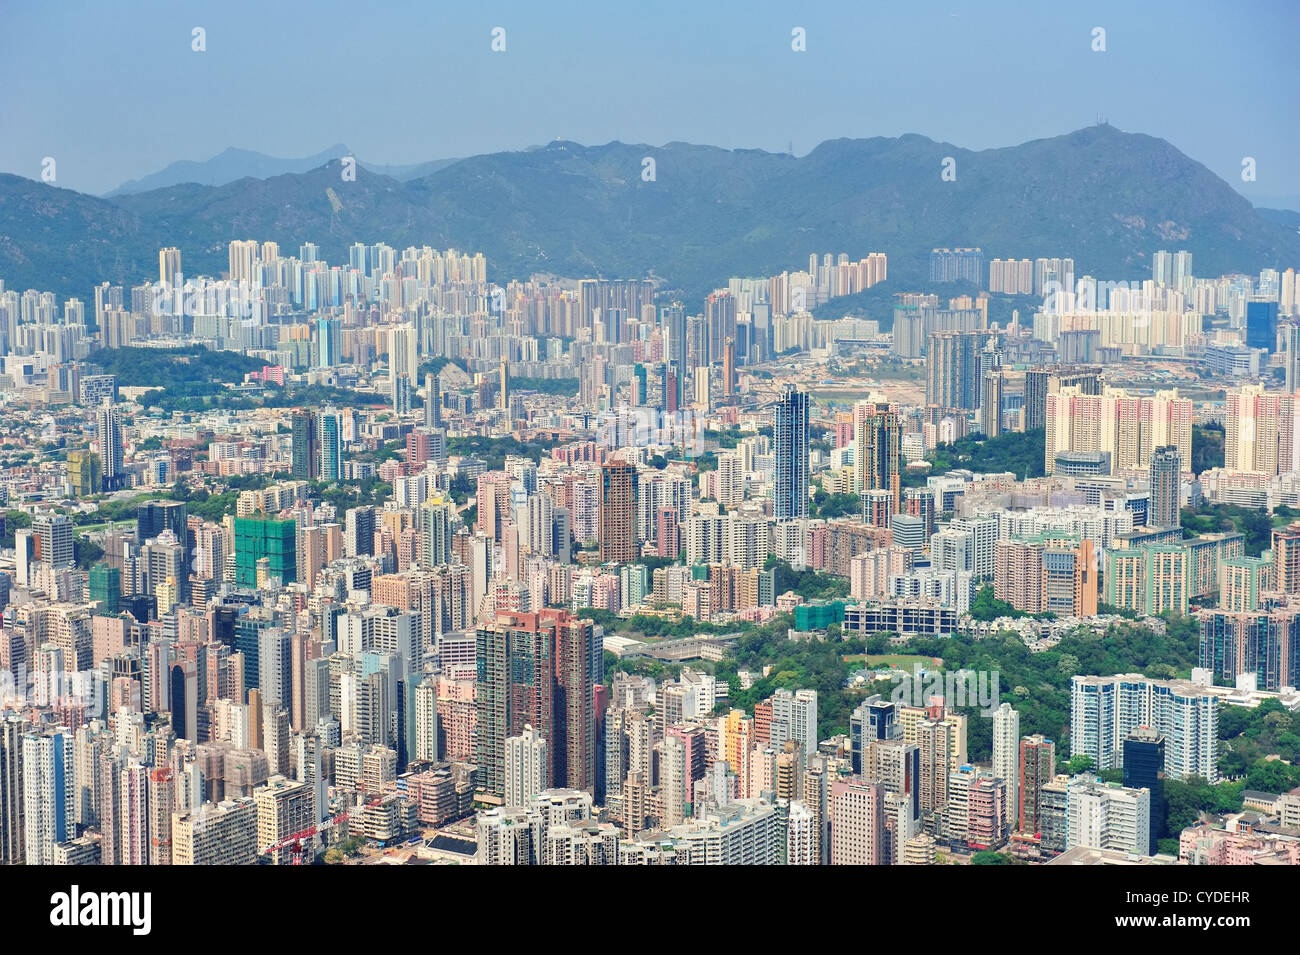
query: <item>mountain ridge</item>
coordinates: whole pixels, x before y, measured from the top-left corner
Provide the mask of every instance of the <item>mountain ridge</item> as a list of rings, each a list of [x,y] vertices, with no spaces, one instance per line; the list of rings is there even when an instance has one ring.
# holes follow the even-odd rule
[[[207,160],[177,160],[157,171],[123,183],[101,197],[110,199],[180,184],[220,186],[246,178],[265,179],[288,173],[302,173],[318,168],[331,160],[355,155],[345,144],[336,144],[311,156],[296,158],[275,157],[256,151],[231,146]],[[371,163],[358,159],[358,164],[376,173],[403,180],[428,175],[457,161],[453,158],[432,160],[408,164],[387,164]]]
[[[342,262],[352,241],[459,248],[486,254],[492,279],[504,281],[540,272],[572,276],[641,277],[653,273],[689,300],[737,275],[758,275],[803,268],[810,252],[888,253],[891,279],[916,287],[928,284],[928,251],[935,246],[980,246],[988,259],[1072,255],[1078,274],[1123,281],[1148,277],[1152,251],[1191,248],[1197,275],[1300,265],[1300,239],[1288,216],[1261,213],[1224,181],[1162,139],[1102,125],[1011,146],[976,151],[916,135],[826,140],[804,156],[675,142],[656,147],[615,141],[591,147],[560,139],[535,148],[467,157],[405,181],[358,164],[356,181],[343,182],[337,156],[308,171],[210,186],[183,183],[110,198],[91,197],[13,176],[0,176],[0,275],[11,288],[34,287],[87,297],[96,280],[139,282],[155,274],[158,247],[180,246],[186,274],[218,275],[226,268],[226,243],[235,238],[274,240],[290,253],[303,241],[318,242],[327,261]],[[956,181],[941,179],[943,161],[955,160]],[[645,158],[654,158],[654,177],[643,176]]]

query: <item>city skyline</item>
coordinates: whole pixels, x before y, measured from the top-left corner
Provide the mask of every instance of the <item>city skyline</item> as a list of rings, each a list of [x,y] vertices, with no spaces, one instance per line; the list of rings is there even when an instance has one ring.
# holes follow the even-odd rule
[[[1254,188],[1298,164],[1283,88],[1296,71],[1279,3],[1067,10],[959,1],[922,10],[818,9],[807,20],[773,1],[729,9],[549,7],[431,13],[401,0],[386,9],[195,4],[180,11],[143,0],[126,13],[74,6],[61,45],[43,12],[18,11],[0,42],[0,87],[38,61],[52,77],[3,105],[19,145],[0,140],[0,166],[51,136],[35,182],[0,174],[0,867],[23,866],[14,905],[56,928],[81,924],[180,939],[198,916],[244,911],[192,885],[222,866],[254,866],[292,919],[321,871],[343,888],[465,866],[898,866],[876,894],[889,912],[914,913],[907,880],[960,897],[987,930],[1062,921],[1059,904],[994,915],[1018,872],[1065,899],[1090,866],[1123,866],[1070,915],[1074,928],[1265,926],[1285,915],[1283,867],[1300,866],[1300,292],[1300,215],[1252,208],[1231,176]],[[764,141],[843,128],[948,125],[973,137],[1030,136],[1095,98],[1106,110],[1071,134],[975,152],[914,136],[825,143],[808,155],[546,141],[537,152],[469,156],[424,178],[356,176],[356,165],[410,149],[534,138],[545,126]],[[224,137],[272,150],[309,135],[359,151],[281,176],[95,198],[64,188]],[[143,52],[82,86],[124,29]],[[1151,135],[1121,132],[1132,119],[1188,141],[1208,166]],[[94,891],[144,865],[170,867],[123,893]],[[422,933],[455,940],[447,918],[417,915]],[[1223,83],[1250,66],[1259,97]],[[196,25],[181,53],[169,47],[181,18]]]

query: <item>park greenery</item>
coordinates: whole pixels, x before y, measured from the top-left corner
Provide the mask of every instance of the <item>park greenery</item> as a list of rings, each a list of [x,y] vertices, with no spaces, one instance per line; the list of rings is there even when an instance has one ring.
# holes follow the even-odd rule
[[[862,513],[862,497],[856,493],[826,492],[820,484],[816,484],[810,502],[809,517],[827,519],[841,517],[860,517]]]
[[[525,457],[536,463],[551,449],[553,442],[539,440],[522,442],[511,436],[492,437],[479,435],[450,437],[447,441],[447,450],[449,455],[458,456],[470,456],[483,460],[489,470],[502,470],[507,456]]]
[[[1271,547],[1271,537],[1274,526],[1300,517],[1300,511],[1281,505],[1271,515],[1263,509],[1246,507],[1236,505],[1205,502],[1195,509],[1185,508],[1181,511],[1181,520],[1184,536],[1189,537],[1218,532],[1238,532],[1244,535],[1244,551],[1249,556],[1257,556]]]
[[[168,413],[197,413],[213,410],[229,411],[262,408],[317,407],[368,407],[383,404],[386,400],[380,395],[331,386],[294,384],[284,387],[269,383],[262,387],[254,387],[244,390],[234,390],[219,382],[207,381],[192,381],[142,393],[138,400],[142,406]]]
[[[1197,475],[1207,470],[1223,467],[1225,462],[1225,431],[1222,425],[1215,422],[1210,422],[1205,425],[1193,425],[1192,436],[1190,470]]]
[[[994,588],[990,586],[983,586],[977,592],[971,603],[970,614],[976,620],[987,622],[1006,617],[1012,618],[1033,617],[1040,619],[1055,619],[1055,614],[1048,612],[1035,614],[1017,609],[1010,603],[996,598]]]
[[[118,385],[126,387],[146,386],[183,393],[186,388],[203,383],[241,383],[246,374],[255,372],[267,365],[266,361],[233,351],[209,349],[196,345],[179,348],[161,348],[126,346],[101,349],[95,352],[94,361],[107,374],[116,376]]]
[[[607,633],[615,633],[635,639],[671,639],[732,634],[755,627],[753,623],[746,621],[723,624],[715,624],[690,617],[683,617],[677,620],[648,614],[636,614],[624,617],[605,609],[587,607],[576,611],[578,616],[589,619],[604,628]]]
[[[575,377],[547,378],[519,376],[510,380],[509,385],[512,390],[521,391],[531,391],[549,395],[555,395],[572,397],[578,395],[580,388],[580,380]]]
[[[791,591],[810,601],[824,599],[848,597],[849,591],[849,581],[845,578],[809,569],[798,570],[774,555],[769,555],[765,564],[765,569],[775,568],[775,593],[779,595]]]
[[[1139,672],[1153,678],[1186,677],[1197,661],[1198,629],[1194,619],[1170,616],[1165,634],[1128,622],[1116,622],[1101,636],[1082,629],[1062,638],[1057,647],[1032,653],[1018,636],[1009,632],[985,639],[963,634],[945,638],[913,638],[905,648],[926,668],[939,656],[945,671],[967,670],[998,673],[998,695],[1019,711],[1021,735],[1040,733],[1057,742],[1059,770],[1072,774],[1094,771],[1092,758],[1069,750],[1069,687],[1073,675]],[[729,698],[723,705],[753,713],[754,706],[780,688],[818,690],[819,735],[823,738],[848,731],[850,713],[871,693],[890,695],[899,684],[894,680],[882,680],[863,688],[846,686],[849,671],[861,665],[844,658],[885,649],[885,634],[867,640],[790,640],[791,615],[781,614],[763,625],[741,624],[718,628],[688,620],[676,624],[655,618],[620,620],[606,611],[582,611],[620,632],[682,636],[726,630],[740,633],[732,653],[712,667],[715,677],[728,683]],[[1255,709],[1224,707],[1219,714],[1220,772],[1225,781],[1212,785],[1198,778],[1165,781],[1166,823],[1157,830],[1172,837],[1203,814],[1240,810],[1243,789],[1280,793],[1300,785],[1300,719],[1273,700]],[[979,706],[958,707],[968,718],[968,757],[977,763],[991,760],[992,721]],[[647,659],[619,660],[608,653],[609,671],[642,672],[660,680],[675,678],[681,667]],[[767,669],[748,689],[741,688],[740,669],[760,674]],[[1122,782],[1122,770],[1099,772],[1102,780]],[[1177,853],[1177,846],[1166,839],[1160,851]]]
[[[1020,479],[1038,477],[1045,475],[1045,432],[1042,428],[1025,432],[1010,432],[991,439],[979,433],[966,435],[951,443],[940,443],[931,456],[932,473],[943,473],[950,470],[963,469],[978,473],[1012,472]]]

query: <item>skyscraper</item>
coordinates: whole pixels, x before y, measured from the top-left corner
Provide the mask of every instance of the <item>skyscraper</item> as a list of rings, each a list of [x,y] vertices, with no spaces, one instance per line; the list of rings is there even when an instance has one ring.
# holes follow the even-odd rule
[[[347,509],[345,515],[344,554],[349,557],[375,554],[376,510],[373,506],[360,506]]]
[[[291,705],[292,701],[292,635],[277,627],[270,627],[260,631],[258,635],[258,686],[263,706],[270,709]]]
[[[1213,784],[1219,781],[1218,697],[1207,688],[1181,680],[1157,680],[1133,673],[1110,676],[1073,676],[1071,683],[1071,752],[1091,756],[1098,771],[1122,767],[1123,742],[1134,725],[1147,726],[1166,737],[1164,773],[1171,779],[1199,775]]]
[[[318,367],[326,368],[338,365],[342,363],[341,348],[341,323],[338,318],[322,317],[316,320],[317,334],[317,361]]]
[[[1041,833],[1043,829],[1041,790],[1043,786],[1051,782],[1055,774],[1055,742],[1040,735],[1023,737],[1019,744],[1019,756],[1020,772],[1018,782],[1018,830],[1027,833]]]
[[[723,345],[723,396],[725,403],[729,404],[734,402],[736,391],[736,346],[734,338],[727,338]]]
[[[71,522],[64,514],[42,513],[33,518],[31,528],[35,541],[35,559],[46,563],[55,568],[64,569],[74,566],[74,554],[73,527]]]
[[[993,714],[992,773],[1003,780],[1006,786],[1006,815],[1008,824],[1015,824],[1019,802],[1020,751],[1019,714],[1010,704],[1003,702]]]
[[[680,406],[683,397],[681,389],[686,376],[687,364],[687,319],[685,309],[679,302],[662,308],[661,320],[668,337],[667,355],[675,374],[675,404]]]
[[[105,491],[117,490],[123,487],[125,479],[124,458],[124,450],[120,410],[115,405],[103,404],[95,411],[96,432],[102,475],[101,488]]]
[[[771,710],[771,720],[769,740],[771,746],[778,748],[787,741],[794,741],[808,757],[815,754],[819,743],[817,721],[818,695],[815,689],[800,689],[792,692],[786,689],[777,689],[770,700]]]
[[[553,740],[554,692],[555,675],[553,629],[539,627],[536,614],[501,614],[493,623],[478,627],[476,635],[477,689],[476,694],[477,723],[475,761],[479,768],[479,783],[485,792],[505,796],[506,738],[520,734],[525,726],[532,726],[544,739]]]
[[[1053,367],[1030,369],[1026,371],[1024,403],[1022,412],[1025,432],[1046,427],[1046,395],[1059,391],[1061,387],[1075,386],[1079,388],[1081,393],[1087,395],[1097,395],[1101,393],[1100,367],[1074,366],[1065,368]]]
[[[1284,347],[1285,390],[1289,393],[1294,393],[1300,389],[1300,321],[1288,321],[1283,327]]]
[[[302,480],[317,480],[320,476],[321,453],[317,414],[310,410],[300,410],[292,414],[292,473],[295,478]]]
[[[1161,446],[1152,452],[1150,463],[1150,491],[1147,524],[1156,527],[1180,527],[1180,485],[1182,469],[1182,458],[1177,446]]]
[[[550,787],[550,776],[547,755],[548,741],[541,737],[532,726],[528,724],[519,735],[508,737],[505,742],[506,757],[505,761],[504,806],[509,807],[520,807],[530,804],[537,794]]]
[[[507,778],[507,739],[532,727],[547,744],[547,778],[551,784],[593,792],[596,785],[597,743],[594,687],[603,680],[603,657],[591,623],[558,609],[545,609],[537,613],[501,613],[493,623],[479,627],[476,636],[477,682],[476,760],[480,768],[480,784],[486,792],[504,795]]]
[[[786,385],[775,407],[774,420],[774,450],[775,466],[774,489],[774,516],[778,521],[807,518],[808,512],[809,461],[808,452],[809,396],[792,385]]]
[[[900,415],[887,404],[861,403],[854,409],[855,423],[855,480],[860,494],[869,491],[888,491],[891,496],[890,515],[901,511],[901,487],[900,466],[902,425]]]
[[[26,865],[48,865],[54,861],[54,845],[71,839],[74,833],[73,796],[75,775],[72,734],[64,727],[30,732],[23,737],[21,764],[23,792],[24,848]]]
[[[23,758],[24,736],[28,723],[11,710],[0,716],[0,865],[15,865],[24,861],[24,769]]]
[[[160,285],[167,287],[174,287],[179,286],[183,283],[181,261],[181,253],[179,249],[174,247],[160,249],[159,256],[159,273]]]
[[[555,647],[554,737],[552,741],[552,784],[593,792],[597,784],[597,718],[594,689],[603,679],[603,646],[591,621],[579,619],[563,611],[543,610],[540,616],[545,625],[553,627]]]
[[[268,573],[279,578],[283,585],[296,581],[296,525],[294,520],[281,520],[254,518],[235,518],[235,531],[236,584],[245,587],[258,587],[257,570],[258,561],[265,557],[269,560]]]
[[[984,260],[982,250],[978,248],[934,248],[930,254],[930,282],[943,282],[966,281],[982,288],[984,284]]]
[[[1154,853],[1165,824],[1167,809],[1164,792],[1165,739],[1161,734],[1147,727],[1137,727],[1123,742],[1123,786],[1133,789],[1147,788],[1150,792],[1150,851]]]
[[[982,432],[988,437],[998,437],[1004,429],[1002,405],[1005,383],[1004,375],[1000,367],[985,372],[982,383],[982,392],[980,402],[980,423]]]
[[[343,475],[342,461],[343,455],[342,422],[337,411],[327,408],[320,413],[319,432],[321,452],[320,479],[327,482],[341,480]]]
[[[723,356],[725,343],[728,338],[735,339],[737,317],[736,300],[728,291],[720,291],[711,294],[707,297],[705,305],[705,318],[708,330],[708,359],[710,363],[720,360]]]
[[[985,360],[984,351],[990,334],[982,331],[944,331],[931,334],[927,340],[926,370],[926,402],[941,408],[973,410],[980,408],[981,392]]]
[[[1050,475],[1054,472],[1056,454],[1061,451],[1103,451],[1111,454],[1111,466],[1114,471],[1148,468],[1155,448],[1172,445],[1178,448],[1184,462],[1190,460],[1193,409],[1191,399],[1179,396],[1176,389],[1159,390],[1152,394],[1139,394],[1105,386],[1100,395],[1088,395],[1081,386],[1064,386],[1046,395],[1045,472]],[[1229,420],[1225,448],[1230,447],[1233,426]]]
[[[599,503],[599,541],[601,562],[631,563],[639,556],[637,510],[638,473],[635,465],[622,461],[614,461],[601,465],[601,483]]]
[[[1246,347],[1251,348],[1260,348],[1271,354],[1276,350],[1278,310],[1278,301],[1271,301],[1252,300],[1247,302],[1246,321]]]
[[[171,663],[168,670],[170,711],[172,718],[172,726],[177,738],[198,742],[197,709],[197,669],[194,662],[189,660],[182,660]]]
[[[831,816],[834,821],[831,830],[831,865],[883,865],[886,861],[885,788],[877,783],[869,782],[851,776],[848,780],[836,782],[831,787]]]
[[[142,544],[158,536],[165,530],[171,531],[182,544],[186,541],[187,527],[187,511],[185,502],[156,500],[142,503],[137,507],[136,529],[137,543]]]
[[[431,428],[441,427],[441,396],[439,379],[437,373],[428,373],[426,378],[425,421],[426,427]]]
[[[390,397],[395,407],[400,407],[404,400],[409,405],[410,382],[416,377],[418,368],[418,343],[414,328],[408,324],[391,327],[389,332],[388,351],[388,368],[390,391]]]

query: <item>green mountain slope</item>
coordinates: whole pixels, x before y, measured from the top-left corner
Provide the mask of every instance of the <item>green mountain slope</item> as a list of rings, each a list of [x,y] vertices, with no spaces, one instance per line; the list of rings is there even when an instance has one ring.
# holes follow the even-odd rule
[[[467,158],[403,182],[360,168],[354,182],[343,182],[337,161],[307,172],[207,186],[185,184],[102,200],[10,176],[0,176],[0,275],[11,289],[33,287],[86,296],[96,280],[139,281],[155,273],[159,246],[181,246],[187,274],[219,274],[226,266],[226,242],[236,238],[274,239],[290,254],[304,241],[316,241],[329,262],[346,261],[346,246],[355,240],[484,251],[493,279],[523,278],[534,272],[621,277],[652,275],[693,300],[733,275],[757,275],[806,267],[809,253],[889,254],[891,278],[905,286],[926,285],[930,247],[980,245],[988,258],[1074,255],[1077,274],[1128,281],[1149,276],[1152,251],[1191,249],[1197,275],[1300,265],[1300,236],[1285,218],[1263,215],[1226,183],[1161,139],[1099,126],[1022,145],[976,152],[917,136],[827,141],[805,157],[674,143],[659,147],[613,143],[592,147],[558,141],[536,149]],[[945,156],[956,160],[957,181],[945,183],[939,174]],[[644,157],[655,159],[654,181],[642,179]]]

